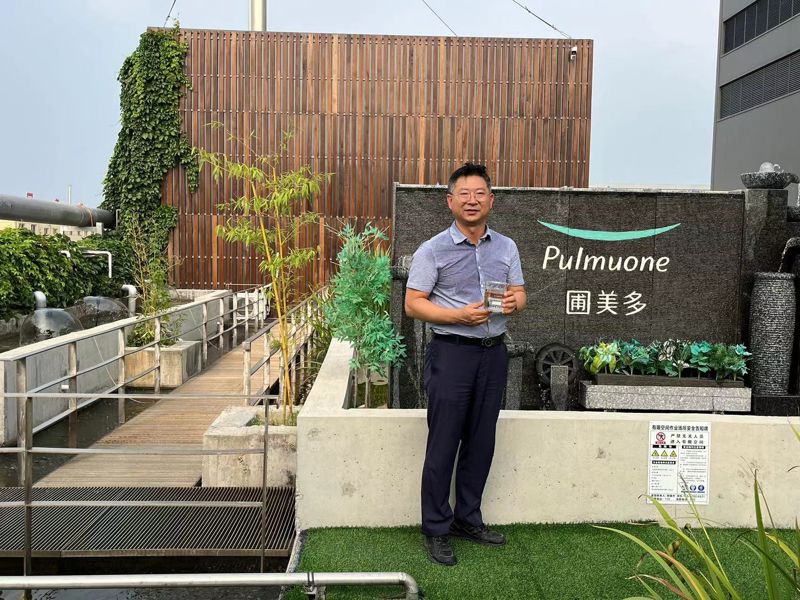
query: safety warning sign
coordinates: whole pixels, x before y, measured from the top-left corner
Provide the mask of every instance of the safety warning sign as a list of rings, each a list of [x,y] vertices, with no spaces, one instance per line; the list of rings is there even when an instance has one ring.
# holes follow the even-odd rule
[[[708,504],[709,490],[710,422],[674,422],[654,421],[650,423],[648,453],[648,495],[665,504],[688,504],[687,496],[690,494],[696,504]]]

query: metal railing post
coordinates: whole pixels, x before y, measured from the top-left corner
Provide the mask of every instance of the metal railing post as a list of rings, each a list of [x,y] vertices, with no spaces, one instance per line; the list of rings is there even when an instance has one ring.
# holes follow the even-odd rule
[[[261,383],[262,389],[269,389],[269,387],[272,383],[272,348],[270,348],[269,339],[269,331],[264,334],[264,356],[267,360],[267,364],[264,365],[264,369],[262,372],[263,379]]]
[[[202,308],[202,318],[201,339],[202,343],[201,350],[201,366],[203,369],[207,365],[208,359],[208,308],[207,303],[203,303]]]
[[[154,372],[154,394],[159,395],[161,391],[161,354],[160,350],[161,332],[161,316],[154,318],[154,340],[155,344],[153,347],[154,364],[156,368]]]
[[[70,395],[68,400],[69,404],[68,431],[68,443],[69,447],[73,448],[77,447],[78,409],[78,401],[75,395],[77,392],[77,342],[71,342],[68,346],[68,374],[70,377],[68,384],[68,392]]]
[[[300,369],[303,376],[305,379],[307,356],[308,352],[309,330],[311,322],[312,306],[312,300],[309,300],[303,312],[304,319],[302,329],[302,336],[299,351],[300,357],[299,361],[300,365]]]
[[[124,384],[126,380],[125,355],[126,351],[126,336],[124,327],[117,330],[118,381],[117,383],[118,387],[117,393],[121,396],[118,400],[117,404],[118,414],[118,423],[123,424],[126,420],[126,411],[124,393],[125,395],[125,388]]]
[[[262,469],[263,473],[262,480],[262,488],[260,530],[260,572],[265,572],[266,546],[267,499],[268,479],[268,445],[269,423],[269,401],[264,401],[264,425],[263,446]]]
[[[238,325],[238,299],[235,292],[233,292],[231,304],[232,308],[231,312],[232,314],[232,343],[231,348],[236,348],[238,341],[238,333],[237,329]]]
[[[225,302],[224,298],[219,298],[219,308],[218,331],[219,347],[221,352],[224,354],[225,350],[224,329],[225,315]]]
[[[29,396],[17,396],[17,406],[18,428],[17,435],[18,447],[22,449],[20,456],[19,483],[24,487],[24,575],[28,576],[32,574],[32,478],[32,458],[30,453],[33,443],[33,422],[32,405],[33,399]],[[16,362],[16,388],[18,394],[27,394],[27,368],[26,359],[22,359]],[[30,599],[30,594],[24,596]]]
[[[24,450],[25,410],[25,397],[18,395],[15,400],[17,416],[17,447]],[[26,358],[15,361],[15,389],[17,394],[24,394],[27,390],[27,379]],[[25,462],[23,454],[18,454],[18,478],[20,486],[24,485],[24,472]]]
[[[354,370],[353,374],[354,376],[354,395],[355,393],[353,407],[356,408],[363,403],[363,396],[360,395],[358,376],[358,370]]]
[[[251,344],[248,340],[243,343],[243,356],[244,360],[243,375],[243,392],[245,396],[245,405],[250,405],[251,385]]]
[[[278,353],[279,357],[278,364],[279,362],[278,389],[278,400],[276,404],[282,407],[285,402],[284,395],[284,387],[286,384],[284,374],[285,365],[284,364],[284,356],[282,351]]]
[[[244,330],[245,338],[249,338],[250,322],[250,292],[245,292],[244,317],[244,324],[245,332]]]
[[[265,313],[266,309],[266,301],[264,297],[264,286],[260,286],[262,287],[257,288],[258,316],[258,329],[262,328],[266,320],[267,316]]]
[[[296,403],[298,395],[297,374],[296,364],[297,352],[297,346],[296,341],[297,329],[294,314],[291,320],[291,326],[289,340],[290,347],[289,358],[289,382],[292,404]]]

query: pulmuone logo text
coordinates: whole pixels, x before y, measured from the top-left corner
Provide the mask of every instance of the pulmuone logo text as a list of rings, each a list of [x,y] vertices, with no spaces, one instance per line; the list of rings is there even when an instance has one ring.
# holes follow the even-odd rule
[[[564,255],[557,246],[550,245],[546,248],[542,266],[542,270],[547,270],[548,266],[562,270],[649,272],[666,273],[670,261],[669,257],[636,256],[594,255],[585,253],[583,247],[579,247],[576,255]],[[630,231],[612,231],[577,229],[549,223],[540,220],[538,223],[552,230],[570,237],[591,240],[611,242],[626,241],[657,236],[679,227],[680,223],[658,228]]]
[[[595,271],[658,272],[663,273],[667,272],[670,258],[666,256],[656,258],[652,256],[637,256],[593,255],[585,252],[583,247],[579,247],[576,255],[566,255],[556,246],[550,245],[546,247],[542,267],[543,271],[549,269]]]

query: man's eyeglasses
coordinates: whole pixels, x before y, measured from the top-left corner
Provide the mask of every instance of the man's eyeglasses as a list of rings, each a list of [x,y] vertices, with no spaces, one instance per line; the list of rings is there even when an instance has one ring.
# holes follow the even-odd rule
[[[481,202],[485,201],[490,195],[488,191],[484,190],[477,190],[473,191],[467,190],[461,190],[456,193],[451,195],[459,199],[460,201],[465,202],[469,201],[471,197],[474,197],[476,201]]]

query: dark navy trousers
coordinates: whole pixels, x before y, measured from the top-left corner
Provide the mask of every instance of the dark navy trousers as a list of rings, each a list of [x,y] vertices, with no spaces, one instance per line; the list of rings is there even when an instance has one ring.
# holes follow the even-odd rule
[[[479,526],[483,524],[481,512],[481,499],[494,455],[496,424],[507,379],[508,356],[506,346],[501,344],[487,348],[477,345],[462,345],[434,337],[427,349],[425,359],[425,385],[428,398],[427,418],[428,434],[421,489],[422,533],[429,536],[447,535],[453,519]],[[456,470],[456,509],[451,509],[449,502],[451,483],[456,454],[458,458]]]

